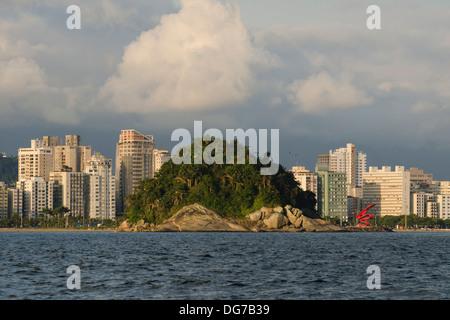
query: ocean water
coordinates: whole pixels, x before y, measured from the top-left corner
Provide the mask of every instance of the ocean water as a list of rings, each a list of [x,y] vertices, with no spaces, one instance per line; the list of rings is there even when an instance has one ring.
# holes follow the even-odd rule
[[[343,300],[353,299],[372,300],[441,300],[450,298],[450,233],[226,233],[125,233],[103,232],[21,232],[17,233],[0,233],[0,300],[30,299],[35,300],[57,299],[116,300],[140,299],[149,300],[257,299],[270,300]],[[379,266],[381,288],[369,290],[367,268],[372,265]],[[68,289],[67,280],[73,275],[67,272],[68,266],[77,265],[80,271],[80,289]]]

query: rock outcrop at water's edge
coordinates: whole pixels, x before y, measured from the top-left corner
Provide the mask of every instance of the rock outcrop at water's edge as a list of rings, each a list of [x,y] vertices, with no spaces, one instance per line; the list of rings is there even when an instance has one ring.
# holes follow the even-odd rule
[[[125,220],[117,229],[117,231],[136,232],[245,232],[342,232],[347,230],[319,218],[314,212],[304,211],[290,206],[271,208],[264,207],[251,213],[247,214],[245,219],[241,219],[225,217],[196,203],[182,208],[174,215],[159,225],[155,225],[146,223],[142,220],[135,224],[131,224]]]

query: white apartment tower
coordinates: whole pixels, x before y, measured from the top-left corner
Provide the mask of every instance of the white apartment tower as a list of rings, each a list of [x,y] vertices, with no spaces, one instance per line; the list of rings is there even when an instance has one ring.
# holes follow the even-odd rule
[[[122,130],[116,148],[116,168],[115,172],[116,178],[116,208],[118,213],[122,213],[124,210],[124,201],[125,197],[133,193],[141,180],[153,177],[153,153],[154,145],[153,136],[149,135],[144,135],[133,129],[129,130]]]
[[[18,151],[18,180],[30,179],[33,177],[42,177],[48,181],[50,172],[53,171],[53,148],[44,146],[44,143],[42,139],[35,139],[31,141],[31,148],[20,148]]]
[[[372,204],[377,204],[371,210],[372,213],[377,216],[394,215],[408,215],[410,212],[410,172],[406,171],[403,166],[396,166],[394,171],[388,166],[384,166],[380,169],[374,167],[370,167],[368,172],[363,173],[363,207]]]
[[[45,136],[41,139],[35,139],[31,140],[31,148],[21,148],[17,151],[19,156],[18,163],[18,180],[29,179],[32,177],[42,177],[49,182],[50,172],[57,171],[65,171],[80,172],[84,171],[87,162],[91,156],[91,146],[81,146],[81,139],[79,135],[66,135],[66,145],[58,145],[58,137],[54,136]]]
[[[353,194],[352,188],[359,187],[363,187],[363,173],[367,171],[367,156],[365,153],[355,150],[355,143],[348,143],[345,148],[336,149],[335,151],[329,150],[329,170],[332,172],[342,172],[346,173],[347,180],[348,194],[349,196]]]
[[[112,174],[112,159],[107,159],[98,152],[94,152],[94,154],[88,162],[85,171],[90,175],[89,190],[89,217],[95,219],[115,219],[116,214],[115,201],[116,194],[115,187],[115,178]]]
[[[36,218],[45,208],[52,209],[56,208],[59,204],[55,202],[55,198],[56,182],[52,181],[45,181],[43,177],[32,177],[29,179],[23,179],[17,182],[17,189],[23,190],[23,216],[30,218]]]

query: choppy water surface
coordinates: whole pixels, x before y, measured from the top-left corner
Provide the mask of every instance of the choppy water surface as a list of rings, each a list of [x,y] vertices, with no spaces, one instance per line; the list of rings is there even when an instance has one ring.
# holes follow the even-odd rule
[[[33,233],[0,233],[0,299],[196,299],[338,299],[450,299],[449,269],[450,233],[172,233],[131,233],[85,232],[63,233],[37,232]],[[81,273],[81,290],[68,290],[67,285],[67,268],[72,265],[79,266]],[[366,283],[369,276],[366,272],[369,265],[377,265],[381,272],[381,289],[368,290]]]

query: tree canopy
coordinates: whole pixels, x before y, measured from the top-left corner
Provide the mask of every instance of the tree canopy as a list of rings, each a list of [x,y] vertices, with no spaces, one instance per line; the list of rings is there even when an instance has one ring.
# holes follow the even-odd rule
[[[269,207],[290,205],[302,209],[306,208],[314,210],[316,200],[314,193],[300,189],[292,173],[288,172],[281,165],[276,175],[260,175],[260,168],[265,167],[245,146],[245,163],[239,165],[237,159],[237,150],[240,145],[236,141],[230,143],[220,140],[224,148],[213,150],[212,156],[216,156],[215,151],[222,151],[225,160],[226,148],[235,148],[235,158],[233,164],[222,163],[205,164],[204,158],[201,164],[193,164],[194,154],[193,143],[191,147],[191,164],[174,164],[172,159],[163,164],[155,178],[142,180],[135,192],[126,198],[126,218],[133,222],[143,218],[146,222],[159,223],[170,217],[184,206],[194,203],[198,203],[225,216],[242,218],[248,213],[265,206]],[[202,151],[206,147],[215,140],[210,141],[202,141]],[[250,162],[250,158],[257,159],[255,165]]]

